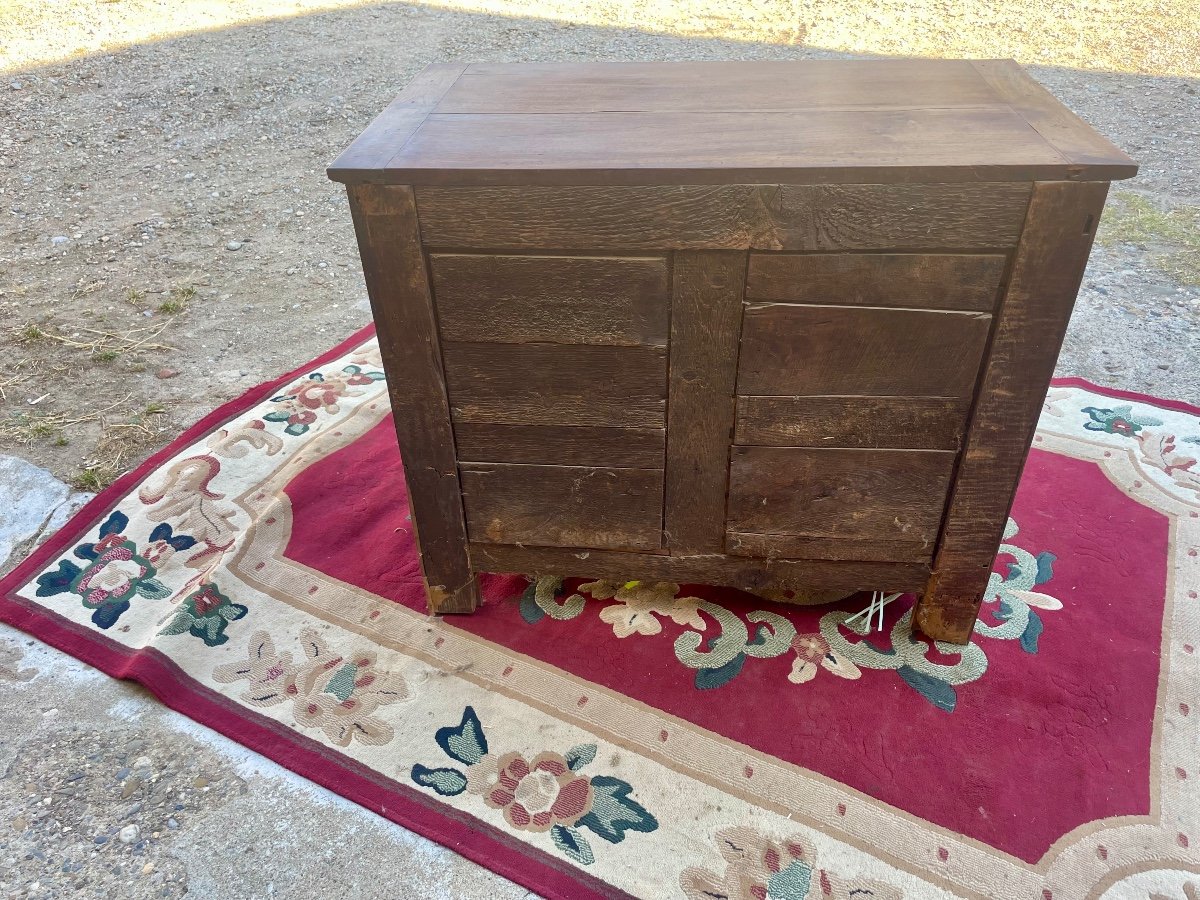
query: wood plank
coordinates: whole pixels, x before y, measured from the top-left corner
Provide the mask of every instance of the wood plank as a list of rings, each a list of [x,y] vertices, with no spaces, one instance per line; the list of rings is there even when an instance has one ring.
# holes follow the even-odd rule
[[[665,257],[626,257],[506,256],[471,254],[435,254],[430,257],[435,299],[442,337],[447,341],[544,342],[556,343],[666,346],[669,317],[669,273]]]
[[[747,303],[743,324],[737,391],[745,395],[971,396],[989,331],[991,317],[984,313]]]
[[[660,427],[665,425],[667,365],[665,350],[652,348],[534,344],[521,345],[447,342],[442,352],[452,410],[455,422],[510,424]]]
[[[468,183],[482,173],[523,173],[528,181],[539,181],[545,172],[572,173],[578,180],[606,181],[618,172],[654,173],[658,182],[673,182],[694,171],[728,170],[757,173],[790,182],[793,176],[851,169],[875,174],[898,168],[925,173],[968,170],[976,181],[993,181],[993,172],[1039,174],[1046,168],[1065,170],[1065,160],[1012,109],[1002,106],[946,109],[817,109],[798,112],[608,112],[545,114],[429,114],[390,166],[421,184],[437,173]]]
[[[750,256],[746,287],[746,299],[757,301],[991,311],[995,306],[1007,259],[1004,255],[944,254],[756,254]]]
[[[366,172],[377,172],[377,180],[389,162],[401,149],[466,68],[464,63],[438,63],[426,66],[409,84],[404,90],[337,158],[327,169],[328,177],[335,181],[360,182],[373,180],[362,175]]]
[[[953,452],[933,451],[745,447],[731,449],[728,518],[728,531],[831,539],[831,543],[844,540],[920,542],[932,553],[955,460]]]
[[[1138,170],[1138,165],[1122,151],[1067,108],[1012,60],[974,60],[972,64],[992,90],[1020,113],[1034,130],[1063,156],[1076,170],[1070,177],[1084,176],[1089,180],[1114,180],[1132,177]]]
[[[662,546],[663,470],[472,463],[460,466],[468,530],[473,541],[558,546],[585,546],[609,549],[652,550]]]
[[[957,450],[960,444],[971,402],[971,397],[840,397],[738,396],[735,441],[742,445],[912,449],[917,450]]]
[[[661,468],[664,463],[666,429],[556,425],[508,425],[460,422],[454,426],[459,461],[471,462],[539,463],[566,466],[589,466]]]
[[[1008,248],[1016,243],[1031,188],[1029,184],[757,185],[752,184],[623,186],[417,187],[423,241],[436,248],[528,249],[583,248],[599,251],[615,250],[752,249],[809,251],[830,250],[914,250]]]
[[[770,588],[822,588],[854,590],[917,590],[927,582],[929,567],[924,564],[863,561],[759,559],[718,554],[683,556],[620,552],[579,548],[523,547],[471,542],[470,549],[472,564],[477,571],[600,578],[624,581],[636,579],[673,581],[678,583],[727,585],[749,591],[760,591]]]
[[[782,185],[779,190],[775,235],[780,248],[811,251],[862,250],[980,249],[1013,247],[1018,238],[1030,192],[1030,184],[957,184],[827,185]]]
[[[453,89],[439,102],[437,113],[499,113],[640,112],[789,111],[846,107],[895,108],[1000,106],[1001,102],[967,61],[897,60],[861,60],[850,68],[842,60],[742,61],[507,63],[479,63],[470,65]]]
[[[913,562],[929,565],[933,554],[933,545],[923,541],[849,540],[825,538],[809,538],[788,534],[741,532],[731,531],[726,534],[726,544],[729,554],[773,558],[821,559],[827,560]]]
[[[1015,258],[1008,292],[1002,300],[990,352],[948,508],[935,563],[935,574],[917,608],[915,622],[929,636],[957,643],[968,642],[1032,438],[1046,390],[1056,362],[1107,193],[1107,185],[1099,183],[1078,184],[1061,182],[1036,184],[1025,230]]]
[[[666,467],[666,543],[673,553],[716,552],[723,548],[728,449],[732,434],[738,345],[742,315],[742,292],[746,261],[745,253],[719,251],[677,253],[674,257]]]
[[[362,186],[350,186],[348,193],[376,327],[403,462],[414,526],[419,523],[418,547],[431,613],[472,612],[480,602],[478,586],[469,565],[466,548],[466,529],[455,462],[452,428],[440,357],[438,337],[423,255],[419,241],[412,189],[401,186]]]

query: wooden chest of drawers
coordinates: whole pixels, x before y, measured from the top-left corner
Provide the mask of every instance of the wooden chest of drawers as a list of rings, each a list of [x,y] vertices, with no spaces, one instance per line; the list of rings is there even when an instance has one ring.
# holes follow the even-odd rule
[[[495,571],[784,587],[910,590],[921,594],[916,622],[935,639],[968,640],[1111,180],[1132,176],[1137,166],[1007,61],[807,61],[803,62],[430,66],[331,167],[329,176],[347,184],[400,440],[432,612],[469,612],[479,603],[476,572]]]

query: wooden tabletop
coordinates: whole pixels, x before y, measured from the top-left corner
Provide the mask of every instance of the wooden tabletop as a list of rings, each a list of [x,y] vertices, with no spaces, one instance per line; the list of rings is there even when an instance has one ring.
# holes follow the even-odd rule
[[[807,60],[637,63],[442,64],[428,66],[329,168],[335,181],[459,185],[538,184],[805,183],[1073,180],[1111,180],[1133,177],[1138,166],[1009,60]]]

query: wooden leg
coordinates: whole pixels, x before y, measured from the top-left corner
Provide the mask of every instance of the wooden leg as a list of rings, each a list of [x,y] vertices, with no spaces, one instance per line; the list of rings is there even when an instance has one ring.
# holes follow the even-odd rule
[[[478,575],[473,573],[467,583],[452,591],[447,591],[438,586],[434,586],[426,582],[426,588],[428,600],[428,610],[431,615],[472,613],[480,606],[481,600]]]
[[[924,593],[918,600],[914,615],[914,626],[927,636],[936,640],[961,645],[969,644],[982,599],[990,576],[990,566],[977,571],[933,572]]]
[[[421,563],[431,613],[472,612],[479,603],[479,590],[467,554],[467,534],[440,346],[412,189],[404,185],[350,185],[348,193],[374,318],[406,480],[413,525],[417,531]]]

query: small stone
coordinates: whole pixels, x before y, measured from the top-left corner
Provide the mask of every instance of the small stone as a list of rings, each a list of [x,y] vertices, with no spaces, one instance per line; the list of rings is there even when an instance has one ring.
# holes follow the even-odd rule
[[[123,767],[118,770],[115,777],[118,781],[122,781],[126,778],[131,774],[131,769],[128,767]]]
[[[229,251],[237,251],[241,249],[243,245],[240,241],[233,240],[226,242],[225,249]]]
[[[127,799],[133,795],[142,785],[141,779],[134,777],[130,777],[123,784],[121,792],[122,799]]]
[[[17,831],[24,831],[28,824],[27,820],[23,817],[17,817],[12,822],[12,827]]]
[[[192,181],[195,177],[195,173],[191,172],[187,172],[183,177],[185,181]]]
[[[44,718],[55,718],[58,714],[58,708],[52,708],[45,710],[42,714]]]
[[[209,780],[202,776],[196,778],[193,783],[194,788],[199,789],[206,788],[209,784]]]
[[[51,243],[55,246],[59,246],[69,242],[70,239],[64,235],[59,235],[51,237]]]
[[[172,817],[167,819],[167,827],[172,830],[177,830],[180,826],[179,822],[174,818]]]
[[[23,90],[24,85],[21,81],[17,80],[10,81],[10,88],[13,90]]]
[[[137,840],[140,834],[140,828],[135,824],[130,824],[121,829],[118,836],[121,843],[130,844]]]
[[[144,755],[137,758],[134,763],[134,769],[149,769],[152,765],[152,761],[150,757]]]
[[[143,875],[149,875],[153,873],[155,869],[154,863],[151,862],[144,865],[141,871]]]
[[[166,380],[177,376],[181,373],[177,370],[169,368],[162,368],[155,373],[155,377],[161,380]]]
[[[93,841],[96,844],[101,845],[105,844],[109,841],[109,837],[103,834],[99,834],[94,836]]]
[[[1170,364],[1160,364],[1156,367],[1161,370],[1169,371],[1171,367]]]

